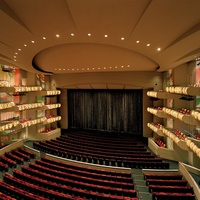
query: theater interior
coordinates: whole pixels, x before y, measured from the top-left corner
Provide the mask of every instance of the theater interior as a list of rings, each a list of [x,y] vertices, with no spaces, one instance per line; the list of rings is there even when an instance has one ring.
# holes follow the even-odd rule
[[[0,200],[44,200],[49,199],[92,200],[200,200],[200,21],[200,0],[83,0],[0,0],[0,155]]]

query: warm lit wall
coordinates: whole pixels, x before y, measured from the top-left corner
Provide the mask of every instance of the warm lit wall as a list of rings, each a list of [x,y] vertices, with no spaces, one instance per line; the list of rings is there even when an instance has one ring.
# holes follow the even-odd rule
[[[102,89],[106,89],[106,85],[111,86],[117,86],[113,89],[121,89],[125,87],[126,88],[149,88],[162,89],[162,73],[156,72],[106,72],[102,73],[101,72],[97,73],[77,73],[61,74],[53,75],[52,78],[52,82],[54,82],[58,88],[63,88],[61,87],[70,88],[76,88],[76,87],[81,89],[86,88]]]

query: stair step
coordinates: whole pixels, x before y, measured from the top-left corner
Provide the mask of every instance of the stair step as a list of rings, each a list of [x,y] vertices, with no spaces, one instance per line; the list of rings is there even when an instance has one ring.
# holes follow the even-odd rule
[[[146,186],[146,181],[144,180],[140,180],[134,179],[134,184],[138,186]]]
[[[140,193],[143,192],[149,193],[149,188],[146,186],[136,185],[135,188],[137,191],[138,192]]]
[[[132,176],[134,180],[144,180],[144,176],[142,175],[134,175]]]
[[[142,200],[152,200],[152,194],[150,193],[144,192],[140,192],[138,197]]]
[[[142,170],[140,169],[134,169],[133,167],[132,172],[133,176],[136,175],[143,175],[142,172]]]

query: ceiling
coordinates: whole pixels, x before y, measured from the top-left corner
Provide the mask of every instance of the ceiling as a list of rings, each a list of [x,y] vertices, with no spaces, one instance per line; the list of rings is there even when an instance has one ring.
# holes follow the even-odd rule
[[[0,0],[0,64],[16,66],[28,71],[33,72],[43,71],[43,72],[56,74],[65,73],[75,73],[125,71],[164,71],[182,64],[196,59],[200,54],[200,0]]]

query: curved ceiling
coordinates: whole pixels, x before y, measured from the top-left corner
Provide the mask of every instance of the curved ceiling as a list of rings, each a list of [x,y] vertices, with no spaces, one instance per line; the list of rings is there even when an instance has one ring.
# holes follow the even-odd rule
[[[38,72],[38,70],[55,74],[64,73],[75,73],[117,71],[153,71],[157,70],[162,71],[175,67],[183,63],[191,61],[200,55],[200,14],[199,10],[200,4],[200,0],[110,0],[41,0],[1,0],[0,3],[0,64],[16,66],[31,72]]]

